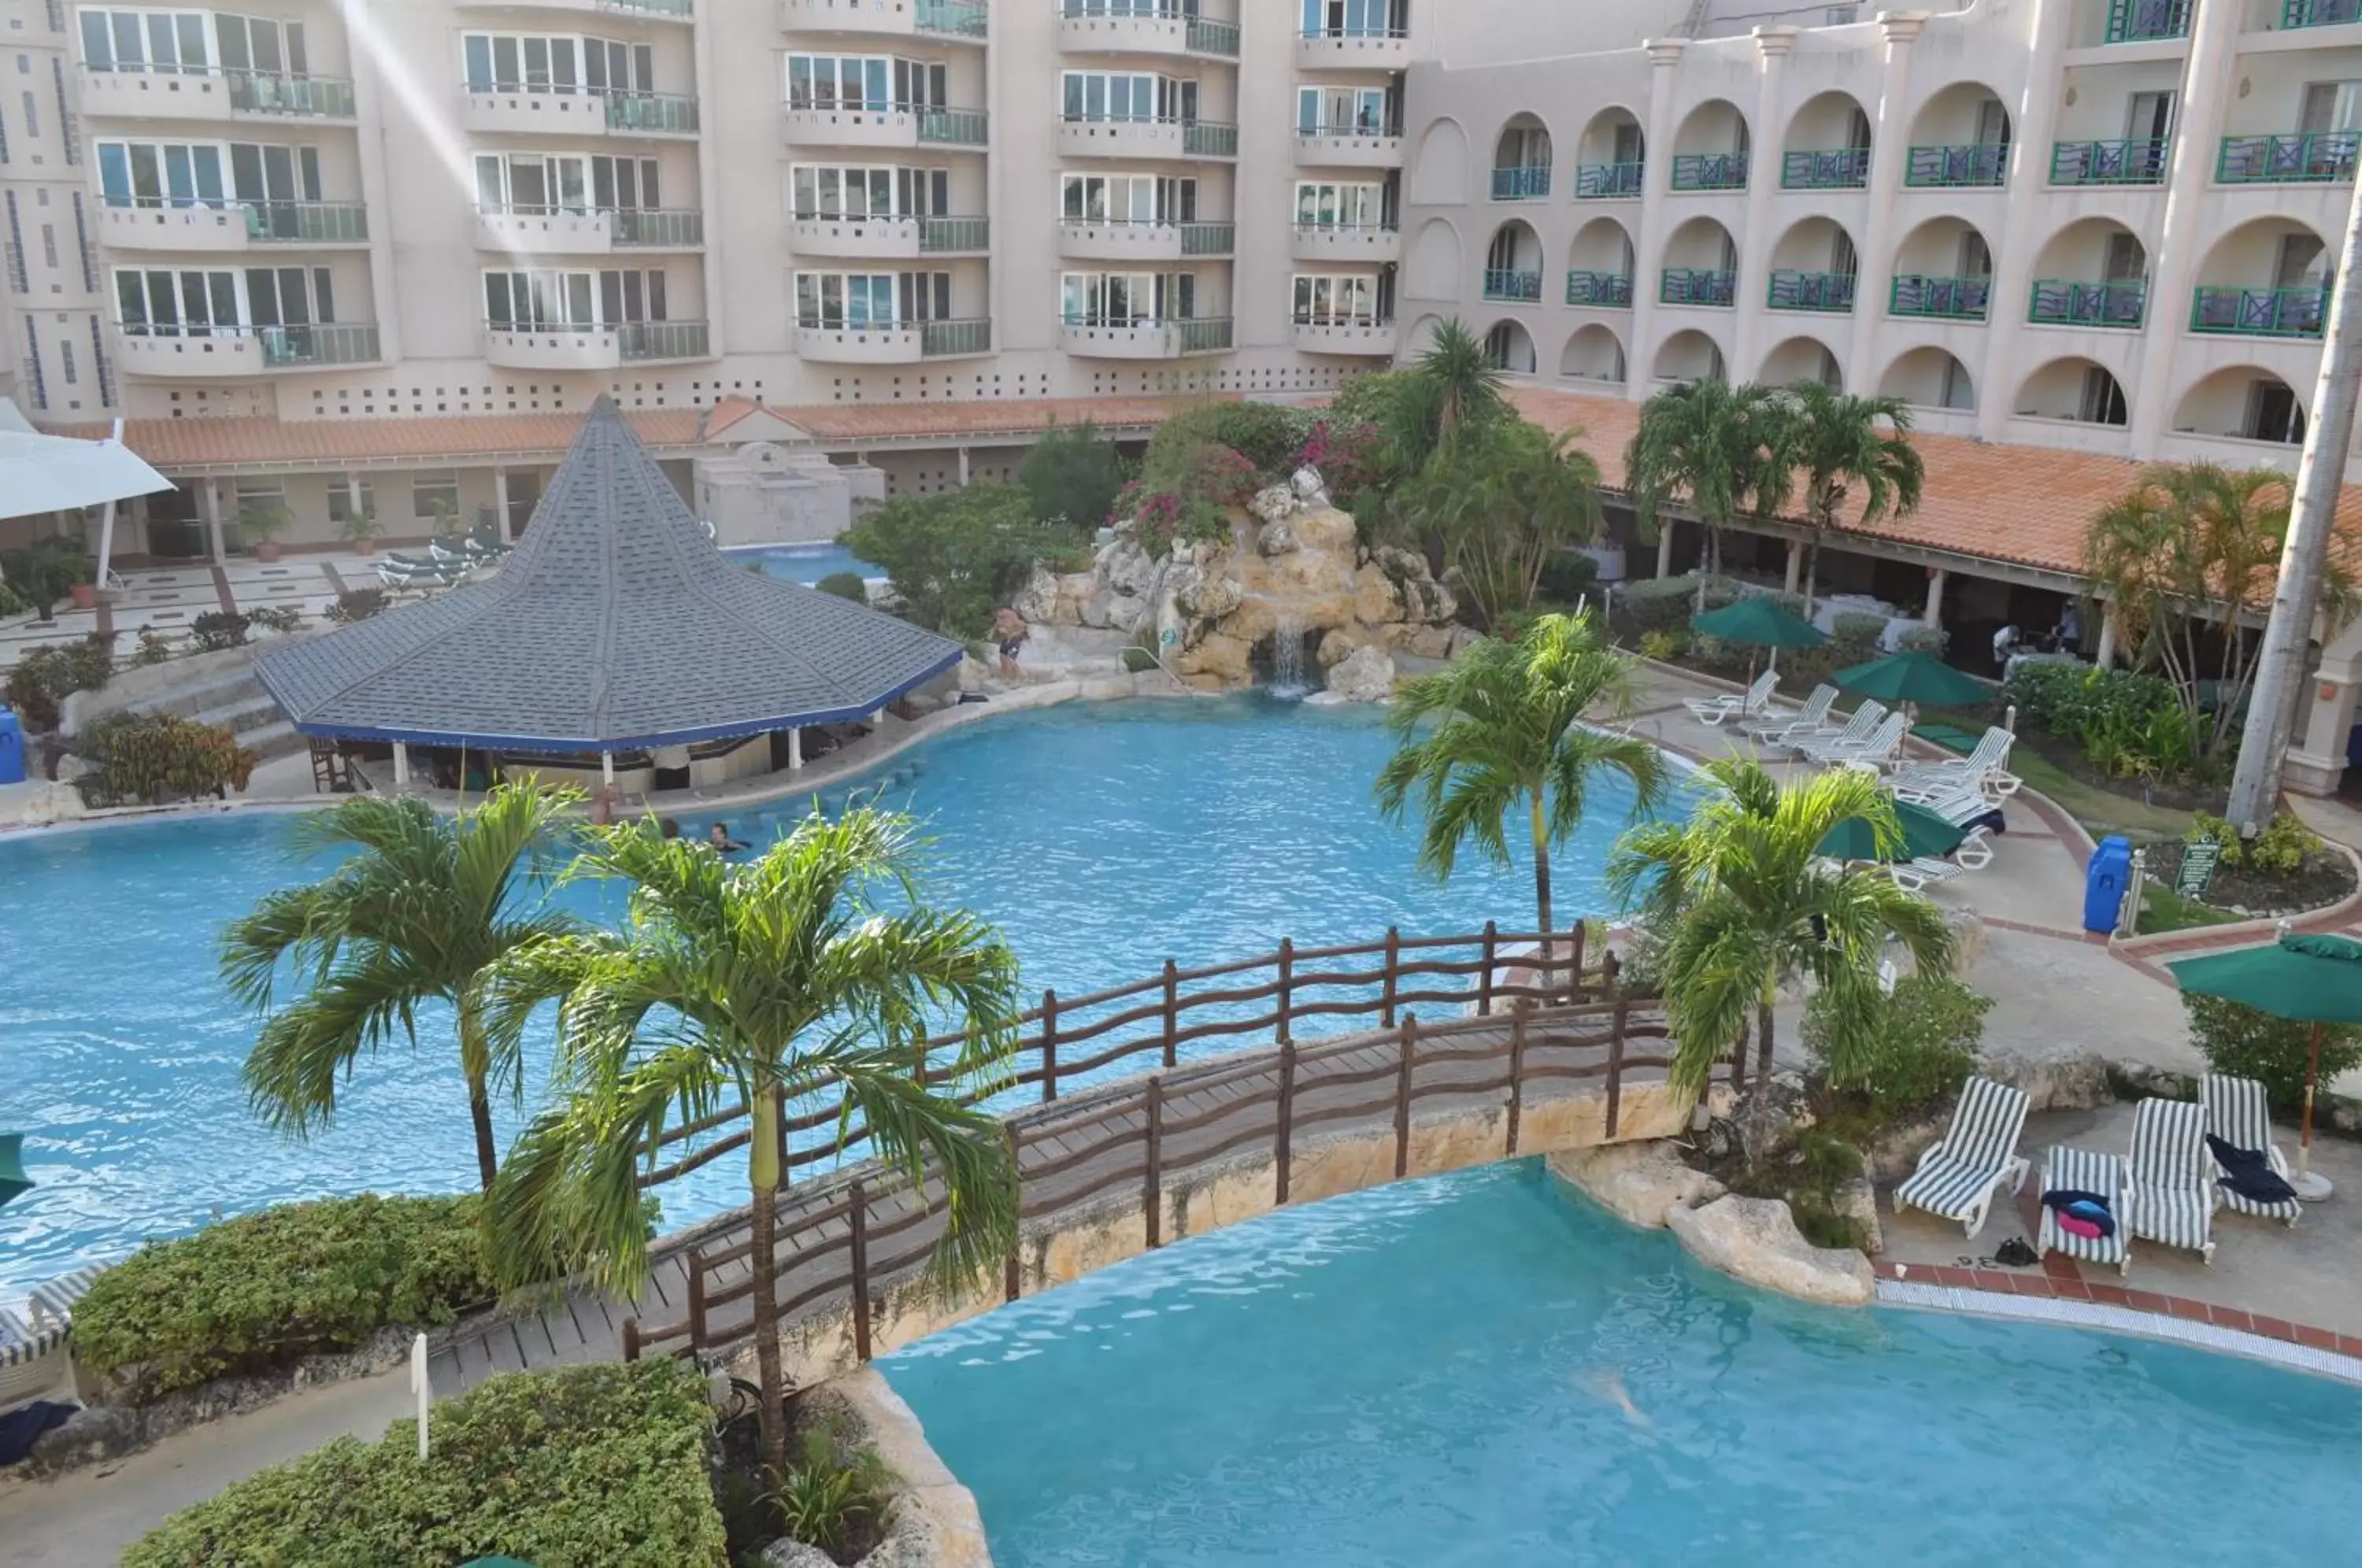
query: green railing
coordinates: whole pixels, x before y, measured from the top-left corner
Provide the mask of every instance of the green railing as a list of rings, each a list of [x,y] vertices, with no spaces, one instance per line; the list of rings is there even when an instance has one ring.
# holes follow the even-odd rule
[[[1496,167],[1491,172],[1491,196],[1494,201],[1519,201],[1546,199],[1550,190],[1551,169],[1546,165]]]
[[[1236,59],[1241,52],[1241,28],[1236,24],[1192,17],[1188,20],[1186,35],[1186,47],[1190,51]]]
[[[925,322],[922,335],[922,354],[926,357],[944,357],[989,353],[992,346],[991,322],[988,319],[960,319]]]
[[[989,248],[990,219],[981,216],[928,216],[920,220],[920,249],[925,253],[984,250]]]
[[[1904,274],[1893,277],[1890,295],[1890,314],[1894,316],[1978,321],[1986,320],[1990,309],[1991,277],[1946,277],[1918,274]]]
[[[630,132],[694,135],[700,130],[699,101],[693,96],[607,89],[603,94],[609,129]]]
[[[1904,185],[1926,188],[2000,186],[2006,182],[2009,150],[2007,144],[1994,143],[1915,145],[1907,149]]]
[[[315,324],[251,328],[260,342],[266,368],[287,369],[370,363],[381,359],[378,326],[374,324]]]
[[[2286,29],[2362,22],[2362,0],[2284,0],[2280,25]]]
[[[2193,6],[2192,0],[2111,0],[2104,40],[2112,44],[2186,37],[2189,31]]]
[[[1749,155],[1743,151],[1721,153],[1676,155],[1672,161],[1672,188],[1676,191],[1691,192],[1744,189],[1748,182]]]
[[[2037,280],[2032,286],[2027,321],[2036,324],[2138,328],[2145,317],[2146,282],[2141,281]]]
[[[623,246],[658,247],[680,247],[702,245],[705,237],[701,211],[688,209],[617,209],[611,214],[613,243]]]
[[[261,201],[245,203],[247,233],[250,239],[273,242],[320,243],[360,242],[369,239],[366,204],[288,201]]]
[[[1483,284],[1483,297],[1487,300],[1517,303],[1539,302],[1541,297],[1541,274],[1538,270],[1533,271],[1493,268],[1485,271]]]
[[[1191,354],[1228,351],[1233,347],[1233,323],[1231,318],[1185,319],[1176,322],[1178,352]]]
[[[2109,140],[2055,142],[2049,177],[2054,184],[2069,186],[2151,184],[2162,182],[2169,161],[2169,138],[2125,138]]]
[[[2358,149],[2362,149],[2362,132],[2345,130],[2330,132],[2225,136],[2219,146],[2216,180],[2224,183],[2332,182],[2354,178]]]
[[[918,138],[922,143],[965,146],[983,146],[988,141],[988,114],[982,110],[930,106],[920,109]]]
[[[1782,161],[1782,188],[1786,189],[1855,189],[1866,186],[1871,155],[1867,147],[1784,152]]]
[[[1565,302],[1568,305],[1598,308],[1629,308],[1632,304],[1632,279],[1629,274],[1594,271],[1575,270],[1568,272]]]
[[[1660,300],[1662,304],[1720,306],[1727,307],[1734,304],[1736,271],[1724,270],[1667,268],[1661,274]]]
[[[1857,274],[1774,269],[1770,277],[1766,304],[1772,309],[1849,314],[1853,308],[1857,286]]]
[[[1235,224],[1227,222],[1190,222],[1180,225],[1181,252],[1184,257],[1208,257],[1231,255],[1235,248]]]
[[[234,70],[226,71],[231,107],[237,111],[303,117],[354,118],[356,115],[353,83],[348,79]]]
[[[1184,155],[1220,158],[1235,158],[1238,154],[1239,129],[1235,124],[1200,120],[1185,121],[1183,146]]]
[[[1576,200],[1638,198],[1644,193],[1645,163],[1637,160],[1603,164],[1577,165],[1575,171],[1574,196]]]
[[[2202,285],[2195,290],[2189,328],[2192,333],[2270,337],[2319,339],[2323,337],[2330,293],[2325,286],[2293,288],[2246,288]]]
[[[686,19],[693,18],[695,0],[601,0],[602,4],[609,7],[626,11]]]
[[[919,30],[971,39],[982,39],[988,33],[988,6],[975,0],[915,0],[913,24]]]
[[[703,321],[658,321],[618,324],[616,329],[620,357],[624,362],[710,358],[709,325]]]

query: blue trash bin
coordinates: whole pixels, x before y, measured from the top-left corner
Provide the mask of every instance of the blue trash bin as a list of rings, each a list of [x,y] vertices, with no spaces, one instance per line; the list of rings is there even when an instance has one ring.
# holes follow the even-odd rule
[[[2104,934],[2114,933],[2130,876],[2132,852],[2128,838],[2113,834],[2100,842],[2087,867],[2087,889],[2083,923],[2085,930]]]
[[[0,785],[25,782],[27,773],[23,728],[16,713],[8,709],[0,707]]]

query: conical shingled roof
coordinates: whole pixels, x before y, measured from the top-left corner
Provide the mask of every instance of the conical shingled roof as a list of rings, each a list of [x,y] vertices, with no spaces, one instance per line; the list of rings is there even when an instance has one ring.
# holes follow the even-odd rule
[[[599,398],[516,548],[491,580],[457,588],[351,626],[258,654],[257,674],[298,729],[307,734],[524,751],[613,752],[846,720],[873,712],[959,662],[960,645],[857,603],[750,572],[725,560],[609,398]]]

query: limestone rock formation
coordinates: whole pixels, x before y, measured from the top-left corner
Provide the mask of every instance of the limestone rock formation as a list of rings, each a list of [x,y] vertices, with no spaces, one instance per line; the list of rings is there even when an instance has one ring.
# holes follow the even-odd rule
[[[1328,690],[1353,702],[1383,702],[1391,697],[1397,674],[1393,658],[1380,648],[1367,646],[1358,648],[1330,668],[1328,675]]]
[[[1669,1212],[1721,1198],[1727,1189],[1714,1178],[1683,1164],[1668,1143],[1614,1144],[1552,1154],[1547,1161],[1551,1171],[1631,1225],[1646,1228],[1664,1229]]]
[[[1687,1251],[1704,1264],[1750,1285],[1809,1301],[1839,1306],[1866,1306],[1874,1299],[1874,1275],[1867,1258],[1850,1249],[1824,1249],[1812,1245],[1798,1231],[1785,1201],[1727,1195],[1697,1208],[1676,1207],[1666,1214],[1666,1221]]]

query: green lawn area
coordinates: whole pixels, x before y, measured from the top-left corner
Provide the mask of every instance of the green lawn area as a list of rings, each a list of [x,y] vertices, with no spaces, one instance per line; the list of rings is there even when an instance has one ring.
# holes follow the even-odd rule
[[[2195,902],[2168,887],[2151,881],[2145,889],[2142,911],[2136,928],[2136,934],[2153,934],[2235,922],[2246,917]]]

